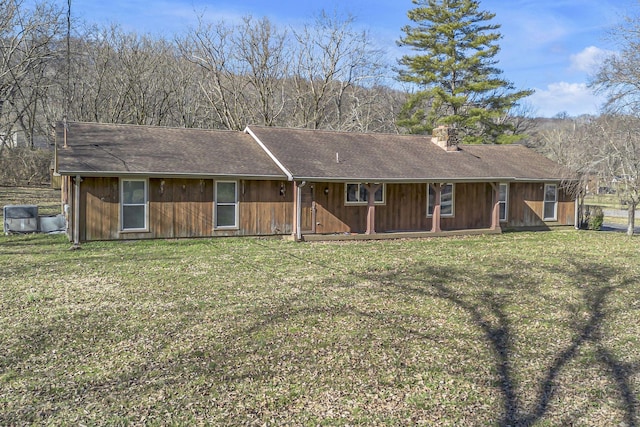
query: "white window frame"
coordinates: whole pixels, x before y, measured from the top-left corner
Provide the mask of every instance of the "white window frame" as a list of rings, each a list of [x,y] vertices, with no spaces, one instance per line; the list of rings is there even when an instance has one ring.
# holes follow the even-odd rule
[[[238,191],[238,181],[230,180],[220,180],[214,182],[214,229],[219,230],[235,230],[239,228],[239,214]],[[218,206],[234,206],[234,224],[230,225],[218,225]],[[234,202],[218,202],[218,184],[228,184],[233,182],[235,191],[234,198]]]
[[[368,201],[364,198],[363,194],[368,194],[365,188],[365,184],[361,183],[351,182],[346,182],[344,189],[345,189],[344,194],[345,205],[351,205],[349,206],[360,205],[367,205]],[[356,195],[358,200],[354,201],[348,200],[348,189],[350,185],[356,185],[357,187]],[[384,205],[386,197],[386,184],[382,183],[381,188],[382,200],[378,201],[374,201],[374,205]],[[376,185],[379,183],[375,183],[372,185]]]
[[[500,190],[498,194],[499,199],[498,201],[499,205],[504,206],[504,218],[501,214],[499,220],[502,222],[507,222],[508,220],[508,212],[509,190],[509,184],[507,183],[499,183],[499,191],[501,186],[505,188],[504,195],[504,200],[500,199]],[[502,212],[501,208],[498,212]]]
[[[543,203],[543,213],[542,211],[544,221],[557,221],[558,199],[558,185],[554,183],[548,183],[550,184],[545,184],[544,188]],[[553,217],[547,217],[546,214],[547,209],[546,208],[548,203],[553,203]],[[554,200],[547,200],[548,189],[551,187],[554,187]]]
[[[441,196],[442,194],[442,190],[447,186],[451,186],[451,213],[443,213],[442,208],[442,198],[441,201],[441,207],[440,216],[443,218],[451,218],[455,217],[455,183],[444,183],[441,187]],[[430,202],[432,185],[427,184],[427,217],[429,218],[433,217],[433,212],[432,214],[433,209]],[[435,199],[435,193],[434,195],[434,201]]]
[[[149,182],[147,178],[120,178],[120,227],[120,231],[125,232],[147,232],[149,229]],[[126,206],[144,206],[144,227],[140,228],[125,228],[124,219],[124,211]],[[144,182],[144,203],[125,203],[124,198],[124,192],[125,182]]]

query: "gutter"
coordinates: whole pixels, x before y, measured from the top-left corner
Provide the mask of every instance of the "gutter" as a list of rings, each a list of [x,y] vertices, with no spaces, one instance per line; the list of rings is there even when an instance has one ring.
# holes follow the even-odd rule
[[[65,176],[73,176],[80,174],[84,177],[112,177],[135,176],[140,176],[152,178],[182,178],[205,179],[244,179],[267,180],[282,180],[283,176],[281,175],[244,175],[214,174],[175,173],[151,172],[112,171],[82,171],[60,170],[57,174]]]
[[[317,182],[358,182],[381,183],[396,183],[400,184],[407,183],[425,183],[438,182],[461,183],[474,183],[497,182],[529,182],[554,183],[564,180],[561,178],[548,178],[544,179],[536,178],[497,177],[478,177],[464,178],[440,177],[418,178],[404,178],[396,179],[369,177],[326,177],[296,176],[295,179],[300,181]]]

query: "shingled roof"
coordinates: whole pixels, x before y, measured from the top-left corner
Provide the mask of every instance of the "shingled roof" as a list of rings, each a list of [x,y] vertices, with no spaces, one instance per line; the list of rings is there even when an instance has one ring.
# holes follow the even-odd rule
[[[67,127],[65,148],[64,125],[57,125],[57,172],[63,175],[104,176],[139,175],[150,176],[237,177],[261,179],[281,179],[376,182],[542,181],[556,181],[572,176],[570,172],[551,160],[523,146],[517,145],[460,145],[458,151],[448,152],[431,142],[431,136],[344,132],[255,126],[248,127],[245,132],[94,123],[70,122]]]
[[[556,181],[571,176],[571,172],[545,157],[521,145],[460,145],[458,151],[448,152],[431,142],[431,136],[368,133],[370,134],[300,129],[251,126],[247,129],[285,166],[294,178],[304,180],[319,180],[377,182],[417,182],[438,181],[445,182],[502,180],[543,181]]]
[[[217,176],[286,179],[286,175],[254,140],[245,133],[234,131],[193,129],[130,125],[69,122],[67,126],[67,148],[64,147],[64,125],[60,123],[56,126],[57,152],[57,171],[63,175],[105,176],[128,175],[165,176]]]

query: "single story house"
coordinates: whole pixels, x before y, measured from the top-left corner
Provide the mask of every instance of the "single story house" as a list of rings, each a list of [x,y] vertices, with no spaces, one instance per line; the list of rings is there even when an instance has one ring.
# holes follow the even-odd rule
[[[575,225],[576,202],[560,185],[570,173],[554,162],[521,145],[458,145],[455,133],[446,127],[436,129],[433,136],[338,132],[334,131],[249,126],[243,132],[92,123],[68,122],[57,126],[55,170],[62,178],[62,201],[69,222],[68,233],[73,241],[157,238],[288,235],[301,240],[355,236],[370,238],[395,237],[405,235],[436,235],[456,233],[495,233],[505,229],[535,229]]]

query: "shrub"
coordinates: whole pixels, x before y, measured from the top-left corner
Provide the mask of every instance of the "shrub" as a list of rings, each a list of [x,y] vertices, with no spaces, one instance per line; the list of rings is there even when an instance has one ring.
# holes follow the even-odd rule
[[[33,150],[22,147],[6,149],[6,147],[0,155],[0,185],[12,185],[10,186],[42,184],[50,182],[50,167],[53,156],[53,152],[39,149]]]
[[[588,223],[588,228],[591,230],[600,230],[602,226],[604,218],[604,214],[602,208],[598,206],[595,206],[589,216]]]

